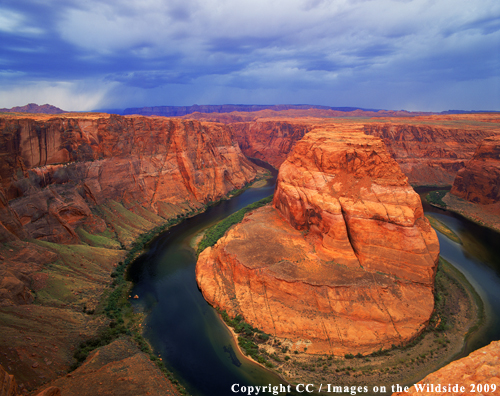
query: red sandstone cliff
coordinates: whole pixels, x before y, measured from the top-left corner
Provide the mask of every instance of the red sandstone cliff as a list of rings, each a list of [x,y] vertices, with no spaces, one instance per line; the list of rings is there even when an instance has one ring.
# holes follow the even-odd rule
[[[478,203],[483,205],[492,204],[500,201],[500,135],[494,135],[483,140],[475,152],[471,160],[467,163],[465,167],[459,171],[454,181],[451,194],[474,203]]]
[[[420,124],[416,121],[412,124],[397,124],[393,123],[371,124],[365,126],[365,133],[382,138],[392,156],[398,163],[412,185],[451,185],[458,171],[464,167],[466,162],[471,158],[478,144],[486,137],[493,133],[487,128],[479,129],[467,125],[467,121],[465,121],[462,128],[452,128],[439,125],[440,121],[435,120],[435,125]],[[470,124],[474,126],[474,120],[469,120]]]
[[[268,206],[252,212],[238,225],[233,228],[213,247],[202,252],[197,263],[197,280],[205,298],[212,304],[226,310],[233,315],[240,313],[246,321],[268,333],[287,339],[284,343],[292,349],[307,348],[307,353],[365,353],[409,341],[423,330],[434,308],[433,283],[439,247],[436,235],[425,218],[419,197],[407,183],[407,179],[388,153],[380,139],[364,135],[362,130],[338,125],[314,129],[298,142],[293,151],[280,168],[273,208]]]
[[[245,158],[226,126],[195,121],[139,117],[124,117],[93,114],[70,114],[62,116],[5,116],[0,119],[0,248],[0,347],[0,363],[16,375],[16,379],[29,390],[57,377],[74,363],[74,347],[83,341],[95,336],[107,322],[102,316],[92,314],[97,307],[102,293],[111,281],[110,274],[138,236],[171,219],[203,209],[206,203],[217,200],[254,179],[261,170]]]
[[[219,199],[235,188],[240,188],[256,176],[256,167],[244,157],[225,126],[191,121],[138,117],[85,117],[79,118],[54,118],[42,121],[26,118],[0,119],[0,159],[0,178],[8,199],[16,199],[10,204],[29,237],[63,243],[78,241],[76,228],[85,226],[92,231],[102,232],[105,228],[104,222],[93,214],[91,208],[112,200],[120,202],[139,215],[144,208],[165,219],[171,218],[211,201]]]
[[[496,116],[480,115],[456,115],[451,116],[416,117],[409,119],[392,119],[390,123],[374,119],[358,120],[343,119],[343,123],[355,126],[364,125],[364,133],[382,138],[390,154],[398,163],[412,185],[451,185],[457,173],[472,156],[478,144],[486,137],[499,132],[495,126],[497,121]],[[261,159],[279,167],[298,140],[314,126],[334,123],[340,121],[330,118],[339,114],[332,115],[322,110],[290,110],[282,112],[272,112],[268,110],[252,113],[205,114],[197,113],[185,117],[210,120],[229,124],[245,155]],[[367,117],[365,113],[358,115]]]
[[[495,341],[487,346],[472,352],[469,356],[453,362],[433,373],[428,375],[422,380],[417,383],[424,386],[424,391],[417,390],[415,386],[411,387],[408,392],[403,392],[393,393],[393,396],[432,394],[438,396],[450,395],[457,396],[474,394],[487,395],[495,395],[500,393],[500,341]],[[443,386],[449,387],[451,384],[452,390],[443,391]],[[491,386],[495,384],[495,390]],[[429,391],[426,389],[429,385]],[[455,389],[453,387],[457,385]]]

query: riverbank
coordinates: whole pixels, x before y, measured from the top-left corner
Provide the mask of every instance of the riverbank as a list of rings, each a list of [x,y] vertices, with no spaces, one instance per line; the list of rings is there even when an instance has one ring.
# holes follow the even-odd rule
[[[130,305],[130,299],[136,301],[130,291],[132,283],[126,281],[126,274],[131,263],[149,249],[150,244],[162,233],[186,220],[206,211],[210,205],[186,206],[184,213],[179,213],[166,221],[143,211],[139,213],[148,219],[156,221],[147,223],[118,204],[113,203],[112,209],[105,212],[109,227],[120,230],[122,235],[127,231],[127,244],[115,243],[123,249],[109,249],[85,247],[85,245],[69,246],[50,243],[50,249],[56,249],[59,255],[69,250],[68,255],[76,262],[74,267],[81,271],[80,263],[87,272],[87,262],[83,262],[74,254],[84,250],[99,250],[100,256],[93,255],[92,269],[99,263],[108,256],[108,252],[120,254],[111,264],[104,266],[108,271],[102,273],[102,290],[93,289],[84,293],[83,309],[83,315],[93,319],[94,323],[99,320],[99,325],[89,336],[80,330],[80,337],[73,341],[74,347],[68,349],[68,363],[65,370],[51,380],[61,379],[60,375],[69,371],[72,376],[82,372],[91,359],[104,348],[109,352],[115,350],[112,346],[122,339],[128,340],[128,345],[137,344],[134,354],[142,361],[146,359],[151,361],[153,367],[157,367],[156,377],[163,375],[165,381],[170,380],[176,389],[176,394],[186,394],[185,390],[166,368],[161,359],[154,352],[142,334],[144,316],[136,314]],[[108,232],[106,236],[109,241],[120,241],[119,235]],[[127,367],[127,360],[114,363]],[[143,226],[136,230],[131,228],[133,224],[139,224]],[[137,369],[146,369],[146,365],[141,362]],[[268,177],[268,173],[263,171],[259,173],[264,178]],[[65,283],[74,283],[73,279],[63,279]],[[44,295],[41,291],[37,296],[37,301],[41,299]],[[255,181],[242,188],[247,190]],[[237,194],[239,190],[233,190],[229,195]],[[91,296],[93,303],[88,302]],[[61,382],[61,386],[69,385]],[[223,197],[221,201],[229,198]],[[214,205],[218,202],[210,202]]]
[[[486,205],[476,204],[462,199],[448,193],[442,199],[446,206],[446,210],[448,210],[459,214],[465,217],[475,223],[493,230],[500,233],[500,202],[493,204]]]
[[[398,383],[406,385],[410,385],[443,366],[461,354],[468,336],[480,327],[484,320],[482,301],[465,277],[449,263],[441,258],[436,279],[436,310],[426,330],[409,345],[376,352],[366,356],[345,354],[345,356],[313,355],[299,352],[289,353],[287,346],[288,340],[270,336],[267,341],[258,341],[260,337],[237,331],[225,323],[241,353],[245,355],[244,348],[241,348],[242,338],[246,338],[257,344],[259,355],[267,361],[256,363],[280,376],[284,381],[291,384],[304,383],[327,383],[354,386],[388,386]]]

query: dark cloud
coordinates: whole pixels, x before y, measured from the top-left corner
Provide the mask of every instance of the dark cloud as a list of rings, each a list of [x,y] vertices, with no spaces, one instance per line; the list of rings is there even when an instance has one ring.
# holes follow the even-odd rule
[[[4,0],[0,6],[0,108],[33,102],[33,95],[46,97],[41,101],[58,105],[57,100],[74,103],[75,110],[97,107],[107,107],[204,103],[302,103],[389,108],[437,106],[435,110],[453,108],[499,108],[498,72],[500,65],[500,6],[496,0],[438,0],[434,1],[354,0],[295,0],[222,2],[218,0],[90,0],[85,2],[64,0]]]

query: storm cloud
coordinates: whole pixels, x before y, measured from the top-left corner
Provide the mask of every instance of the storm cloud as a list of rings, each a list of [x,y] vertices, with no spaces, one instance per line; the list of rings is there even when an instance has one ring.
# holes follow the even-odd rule
[[[4,0],[0,6],[0,107],[10,107],[34,102],[52,104],[67,110],[173,105],[240,103],[255,104],[297,103],[394,109],[421,110],[475,109],[500,110],[500,3],[496,0],[280,0],[273,1],[249,0],[122,0],[116,1]]]

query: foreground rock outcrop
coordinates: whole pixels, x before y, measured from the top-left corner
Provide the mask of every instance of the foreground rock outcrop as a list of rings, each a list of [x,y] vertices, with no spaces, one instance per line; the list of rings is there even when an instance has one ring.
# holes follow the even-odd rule
[[[86,360],[84,364],[71,373],[45,385],[42,389],[46,391],[53,389],[60,389],[62,395],[69,396],[118,395],[123,396],[154,395],[160,396],[171,395],[180,395],[179,391],[166,378],[157,368],[146,353],[139,351],[136,345],[127,338],[121,338],[108,345],[93,351]],[[44,394],[36,396],[50,396]]]
[[[433,373],[428,375],[416,385],[410,388],[408,392],[404,392],[394,393],[393,396],[429,394],[438,395],[456,395],[454,396],[475,394],[488,395],[498,394],[500,391],[500,341],[495,341],[487,346],[473,352],[468,356],[453,362]],[[442,389],[446,386],[446,390]],[[449,389],[450,384],[452,389]],[[495,389],[491,386],[494,385]]]
[[[240,314],[248,322],[266,332],[285,339],[291,349],[307,349],[307,353],[365,353],[407,342],[423,330],[434,308],[433,284],[439,249],[436,235],[425,218],[419,197],[409,185],[405,176],[388,153],[380,139],[364,135],[361,129],[338,125],[317,127],[297,143],[292,153],[281,166],[274,201],[274,207],[265,207],[248,214],[241,224],[234,227],[212,248],[208,248],[200,255],[197,266],[197,280],[205,298],[213,305],[226,310],[232,315]]]
[[[454,181],[451,194],[471,202],[483,205],[493,204],[500,201],[500,135],[494,135],[483,140],[475,152],[473,157],[466,165],[466,167],[459,171]]]

